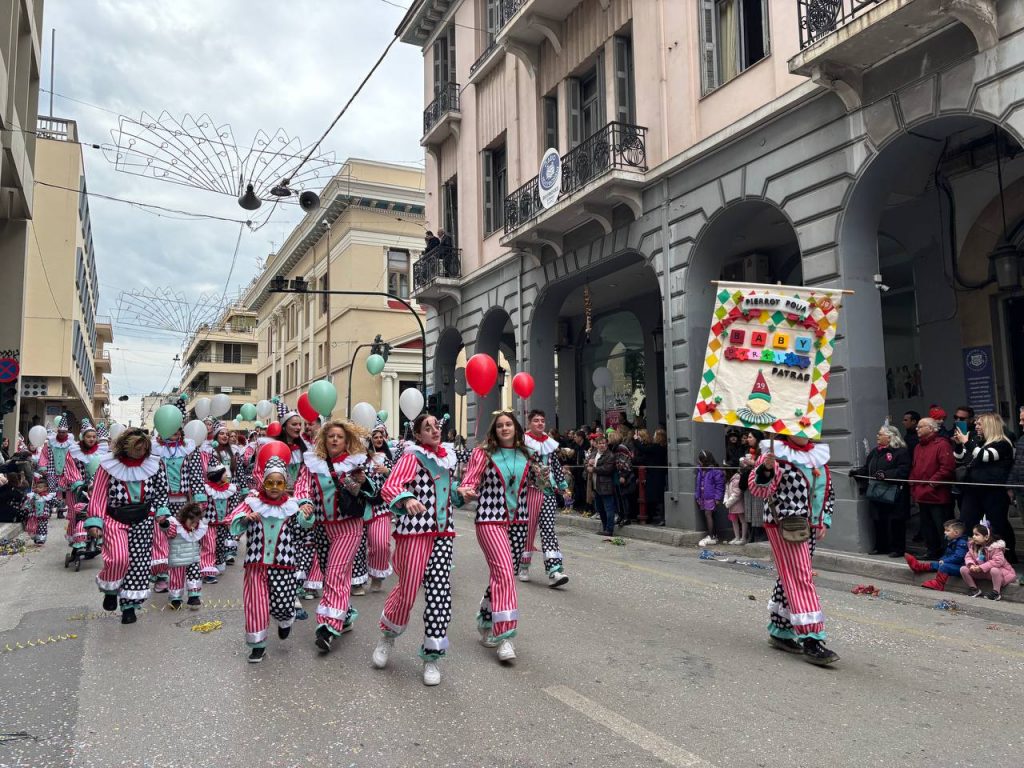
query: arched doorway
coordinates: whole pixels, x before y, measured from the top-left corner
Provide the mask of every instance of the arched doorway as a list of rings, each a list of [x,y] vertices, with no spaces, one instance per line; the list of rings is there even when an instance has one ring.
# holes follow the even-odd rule
[[[511,378],[518,369],[518,347],[515,328],[508,313],[500,307],[495,307],[485,314],[478,328],[474,354],[480,353],[490,355],[499,364],[498,381],[494,388],[486,395],[472,397],[471,415],[467,418],[475,419],[472,425],[473,433],[477,440],[482,438],[490,422],[490,414],[501,406],[503,408],[511,403]]]

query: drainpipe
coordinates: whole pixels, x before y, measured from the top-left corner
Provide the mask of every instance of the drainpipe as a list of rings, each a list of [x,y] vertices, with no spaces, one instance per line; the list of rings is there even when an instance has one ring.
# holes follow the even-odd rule
[[[669,211],[670,203],[668,178],[662,180],[662,186],[664,198],[662,206],[662,250],[664,283],[662,291],[662,321],[665,358],[666,388],[665,416],[668,438],[668,461],[670,468],[678,464],[676,437],[678,432],[674,396],[674,374],[675,350],[673,341],[671,305],[670,250],[669,246],[670,238]],[[670,488],[674,493],[680,490],[673,481],[671,468],[669,472]]]

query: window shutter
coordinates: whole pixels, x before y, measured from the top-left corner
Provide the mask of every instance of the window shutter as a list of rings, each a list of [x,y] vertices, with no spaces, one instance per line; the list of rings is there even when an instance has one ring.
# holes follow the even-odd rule
[[[544,115],[544,146],[541,148],[543,153],[550,148],[558,149],[558,102],[556,97],[546,97],[543,99]]]
[[[567,89],[569,104],[568,115],[569,113],[569,134],[571,147],[575,147],[581,143],[584,137],[582,137],[581,102],[581,88],[580,81],[575,78],[567,78]]]
[[[439,94],[444,84],[443,79],[446,73],[443,61],[446,50],[444,39],[442,38],[434,41],[432,48],[433,62],[434,93],[435,97]]]
[[[491,232],[495,229],[494,220],[493,179],[493,160],[491,151],[485,151],[483,154],[483,179],[485,234]]]
[[[598,106],[598,127],[604,126],[607,122],[607,79],[605,69],[605,59],[604,50],[600,49],[597,54],[595,67],[597,78]]]
[[[487,14],[486,12],[487,37],[486,44],[489,45],[494,39],[499,27],[498,22],[499,4],[500,0],[487,0]]]
[[[768,4],[768,0],[761,0],[762,25],[763,39],[763,47],[764,55],[767,56],[771,53],[770,28],[770,21]]]
[[[447,59],[448,71],[446,74],[446,82],[453,83],[458,81],[456,65],[456,29],[453,23],[448,29],[446,34],[447,40]]]
[[[631,124],[635,123],[635,114],[633,84],[633,72],[631,39],[617,36],[614,41],[615,63],[616,120],[623,123]]]
[[[717,32],[715,0],[701,0],[701,71],[703,92],[706,93],[718,87],[717,40]]]

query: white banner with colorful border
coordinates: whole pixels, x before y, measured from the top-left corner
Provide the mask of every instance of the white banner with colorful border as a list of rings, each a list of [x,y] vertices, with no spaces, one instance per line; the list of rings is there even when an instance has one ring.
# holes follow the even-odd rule
[[[705,359],[702,381],[693,415],[694,421],[749,427],[772,433],[819,439],[822,433],[825,402],[835,335],[844,291],[790,286],[719,282],[717,288],[716,301]]]

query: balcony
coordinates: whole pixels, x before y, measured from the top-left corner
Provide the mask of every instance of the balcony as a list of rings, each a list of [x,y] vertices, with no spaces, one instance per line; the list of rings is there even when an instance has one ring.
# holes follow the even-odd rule
[[[94,388],[93,397],[94,401],[110,402],[109,382],[105,379],[97,379]]]
[[[437,305],[446,297],[460,300],[459,281],[461,274],[461,249],[450,246],[438,246],[421,256],[413,266],[413,296],[419,303]]]
[[[218,394],[226,394],[231,395],[233,400],[236,396],[243,397],[252,394],[256,388],[248,387],[233,387],[229,386],[219,387],[213,387],[206,384],[199,388],[189,388],[190,397],[188,402],[200,397],[212,397]]]
[[[501,25],[497,34],[498,42],[503,43],[507,41],[513,44],[537,46],[546,39],[552,43],[556,53],[561,54],[562,34],[561,24],[579,4],[582,0],[503,0],[500,14]]]
[[[423,115],[423,137],[420,142],[423,147],[439,146],[450,136],[454,134],[457,138],[461,121],[460,100],[460,84],[449,82],[442,87],[437,96],[425,109]]]
[[[46,116],[39,116],[37,124],[37,137],[66,142],[77,142],[78,138],[76,121],[65,119]]]
[[[805,76],[835,91],[850,110],[860,107],[863,73],[895,52],[909,49],[942,28],[959,22],[965,24],[975,37],[979,50],[985,50],[997,42],[995,0],[966,0],[951,7],[943,0],[797,0],[799,33],[801,52],[789,60],[789,72]]]
[[[94,367],[97,373],[111,373],[111,363],[110,352],[107,350],[102,350],[94,357]]]
[[[561,158],[562,176],[559,197],[551,208],[545,210],[540,200],[537,176],[505,198],[505,234],[501,241],[502,245],[513,246],[515,241],[531,235],[538,242],[547,243],[551,238],[538,234],[540,226],[559,232],[565,232],[591,220],[598,220],[607,232],[611,232],[611,210],[607,203],[626,203],[637,218],[641,214],[639,191],[648,167],[646,153],[646,128],[613,121],[588,138]]]

